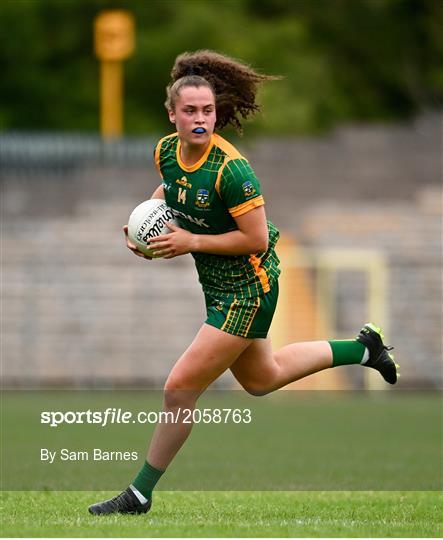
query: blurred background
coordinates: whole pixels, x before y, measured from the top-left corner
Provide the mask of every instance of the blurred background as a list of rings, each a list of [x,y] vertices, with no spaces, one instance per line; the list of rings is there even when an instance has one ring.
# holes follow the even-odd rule
[[[241,59],[263,72],[284,77],[263,87],[259,97],[264,112],[246,125],[241,139],[229,130],[223,133],[247,156],[260,179],[267,204],[267,215],[283,232],[278,248],[283,270],[280,299],[271,334],[275,348],[297,340],[353,337],[368,319],[384,327],[387,342],[395,345],[404,388],[437,388],[442,384],[441,233],[442,188],[443,4],[440,0],[226,0],[216,1],[2,0],[0,46],[0,167],[2,191],[2,376],[6,386],[47,385],[88,386],[161,385],[174,362],[193,338],[205,317],[203,297],[191,256],[153,263],[138,259],[126,249],[121,228],[136,205],[149,196],[160,182],[151,157],[157,139],[172,131],[163,104],[170,70],[177,54],[207,47]],[[134,48],[118,63],[123,83],[121,128],[105,132],[103,114],[115,114],[113,97],[105,108],[100,88],[106,61],[94,45],[94,22],[100,13],[111,10],[129,11],[134,25]],[[296,383],[295,388],[386,388],[383,382],[358,366],[334,369]],[[215,385],[236,387],[228,373]]]

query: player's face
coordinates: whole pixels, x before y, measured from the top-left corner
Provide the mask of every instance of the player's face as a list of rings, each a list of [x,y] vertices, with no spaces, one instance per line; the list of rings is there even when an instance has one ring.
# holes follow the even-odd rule
[[[207,145],[214,130],[216,119],[215,99],[211,89],[205,86],[197,87],[190,86],[182,88],[175,102],[175,110],[170,110],[169,115],[170,121],[175,124],[178,133],[181,140],[191,145]]]

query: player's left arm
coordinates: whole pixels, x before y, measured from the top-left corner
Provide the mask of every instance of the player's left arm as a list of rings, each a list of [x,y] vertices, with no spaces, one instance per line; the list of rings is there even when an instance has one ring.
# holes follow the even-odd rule
[[[268,246],[268,230],[266,216],[263,204],[262,205],[234,218],[239,229],[218,235],[196,235],[195,244],[195,248],[191,251],[210,253],[222,255],[241,255],[267,252]]]
[[[199,252],[223,255],[245,255],[266,252],[268,247],[268,230],[264,206],[259,206],[235,218],[238,230],[216,235],[206,235],[194,234],[168,223],[168,226],[173,232],[150,240],[150,244],[155,244],[159,247],[155,252],[156,256],[167,258],[171,258],[191,252]]]

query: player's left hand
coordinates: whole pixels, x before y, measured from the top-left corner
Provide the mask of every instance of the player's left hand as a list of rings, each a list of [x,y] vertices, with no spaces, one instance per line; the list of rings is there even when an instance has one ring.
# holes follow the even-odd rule
[[[156,257],[161,257],[166,259],[170,259],[180,255],[186,254],[193,251],[196,244],[195,239],[196,235],[193,234],[167,221],[166,226],[173,232],[150,239],[150,245]]]

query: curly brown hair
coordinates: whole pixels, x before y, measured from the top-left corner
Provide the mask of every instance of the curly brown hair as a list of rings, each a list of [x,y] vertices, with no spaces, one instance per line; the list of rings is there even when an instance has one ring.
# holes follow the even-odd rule
[[[181,89],[186,86],[208,86],[214,93],[216,101],[217,117],[216,128],[221,129],[228,125],[233,126],[237,131],[242,132],[242,119],[246,119],[260,111],[260,106],[256,103],[257,85],[266,81],[275,80],[282,78],[277,76],[271,76],[258,73],[251,67],[239,61],[211,50],[201,50],[194,52],[185,52],[178,56],[171,71],[171,82],[167,88],[167,98],[165,105],[167,109],[174,109],[176,99]]]

